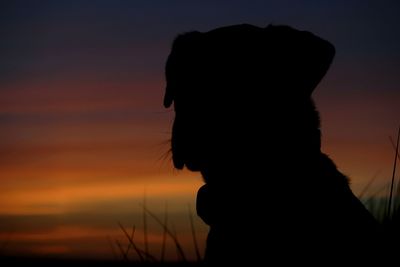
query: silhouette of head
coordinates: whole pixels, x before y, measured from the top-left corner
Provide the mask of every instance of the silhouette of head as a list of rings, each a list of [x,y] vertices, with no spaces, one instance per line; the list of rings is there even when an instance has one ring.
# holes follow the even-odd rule
[[[174,103],[175,115],[171,140],[174,166],[180,170],[185,166],[192,171],[201,171],[223,165],[237,166],[237,164],[256,164],[267,161],[273,164],[279,163],[289,150],[310,154],[319,152],[320,144],[319,117],[310,95],[327,71],[335,54],[335,49],[330,43],[306,31],[300,31],[287,26],[270,26],[263,28],[245,24],[218,28],[208,32],[191,32],[180,35],[176,38],[166,64],[166,78],[167,84],[163,106],[168,107]]]

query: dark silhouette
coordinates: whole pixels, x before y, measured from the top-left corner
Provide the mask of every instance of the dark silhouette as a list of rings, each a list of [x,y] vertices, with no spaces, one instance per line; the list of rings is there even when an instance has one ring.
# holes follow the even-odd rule
[[[245,24],[218,28],[208,32],[190,32],[177,36],[166,64],[166,75],[167,85],[164,102],[165,108],[174,103],[175,115],[171,142],[174,167],[181,169],[185,166],[192,171],[200,171],[206,184],[197,193],[197,214],[210,226],[205,259],[210,263],[257,262],[278,262],[279,267],[291,262],[321,264],[318,266],[351,256],[355,260],[368,254],[378,230],[378,224],[352,192],[347,178],[337,170],[336,166],[320,149],[320,118],[310,95],[328,70],[335,53],[334,45],[309,32],[296,30],[288,26],[268,26],[263,28]]]

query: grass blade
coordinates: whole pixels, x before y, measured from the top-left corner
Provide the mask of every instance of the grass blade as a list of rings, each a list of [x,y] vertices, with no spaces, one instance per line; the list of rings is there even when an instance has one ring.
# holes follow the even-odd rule
[[[372,177],[368,183],[364,188],[360,194],[359,194],[358,198],[361,199],[363,198],[365,194],[369,191],[369,189],[378,176],[380,172],[379,170],[378,173],[377,171],[373,177]]]
[[[167,231],[166,233],[165,226],[163,229],[163,236],[161,252],[161,262],[164,262],[166,246]],[[166,227],[168,224],[168,204],[166,201],[165,206],[164,224]]]
[[[171,232],[168,228],[156,215],[146,208],[145,207],[145,211],[159,224],[163,227],[167,234],[171,237],[175,244],[176,248],[182,259],[182,260],[186,262],[187,261],[183,250],[178,240],[173,232]]]
[[[392,137],[389,137],[390,141],[394,151],[396,151],[396,143],[395,145],[394,141]],[[400,154],[397,148],[397,159],[400,160]]]
[[[141,252],[136,245],[131,237],[127,232],[120,222],[118,222],[118,224],[123,232],[124,232],[125,235],[134,249],[138,255],[140,259],[140,261],[144,262],[144,258]]]
[[[111,249],[114,259],[116,260],[118,259],[118,255],[116,251],[113,243],[110,236],[107,236],[107,239]]]
[[[194,224],[192,214],[190,204],[188,207],[189,218],[191,227],[192,236],[195,250],[197,261],[201,261],[201,258],[198,246],[197,239],[196,237]]]
[[[129,260],[127,256],[127,254],[125,254],[125,252],[121,244],[117,238],[116,242],[118,247],[119,248],[124,260],[126,261],[130,261]]]
[[[132,241],[134,238],[135,230],[135,226],[132,227],[131,237]],[[131,247],[132,247],[132,246],[131,242],[129,242],[126,252],[127,256],[129,252]]]
[[[148,243],[147,226],[147,215],[145,210],[146,208],[146,191],[144,192],[143,201],[143,215],[142,213],[143,218],[143,222],[144,240],[144,245],[145,249],[144,249],[146,257],[146,260],[148,260],[148,259],[147,255],[149,254]]]
[[[394,158],[394,163],[392,177],[391,182],[391,186],[389,199],[388,210],[388,216],[390,219],[391,215],[391,208],[393,191],[395,175],[396,171],[397,161],[399,145],[400,135],[400,125],[398,129],[397,139],[396,150]]]

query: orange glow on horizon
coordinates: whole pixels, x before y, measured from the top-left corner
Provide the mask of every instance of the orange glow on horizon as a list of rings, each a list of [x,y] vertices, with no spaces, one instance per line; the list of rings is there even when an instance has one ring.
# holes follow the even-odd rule
[[[152,178],[148,183],[144,182],[140,183],[135,180],[115,183],[113,180],[101,183],[97,182],[75,185],[71,185],[67,184],[56,187],[40,188],[32,188],[28,191],[19,189],[4,191],[0,196],[0,214],[35,214],[62,213],[70,211],[70,207],[79,207],[79,203],[95,203],[99,201],[105,201],[131,199],[137,199],[142,200],[145,193],[147,198],[152,199],[173,199],[186,198],[189,200],[193,197],[202,183],[201,179],[187,178],[180,180],[165,180],[165,177]]]

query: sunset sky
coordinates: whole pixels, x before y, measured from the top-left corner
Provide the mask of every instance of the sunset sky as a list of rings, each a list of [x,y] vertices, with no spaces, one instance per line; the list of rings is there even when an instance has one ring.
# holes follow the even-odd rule
[[[200,174],[174,170],[168,153],[173,111],[164,109],[162,105],[164,86],[164,66],[174,38],[178,33],[194,30],[206,31],[221,26],[244,23],[266,26],[270,24],[287,24],[299,29],[308,30],[335,44],[337,53],[331,68],[313,95],[322,118],[323,149],[351,179],[354,192],[359,194],[373,176],[378,175],[371,190],[377,190],[390,181],[394,151],[388,138],[395,135],[400,122],[400,6],[399,1],[242,1],[124,1],[120,0],[76,1],[69,0],[45,1],[15,1],[0,2],[0,254],[60,255],[67,257],[113,257],[109,239],[115,245],[116,238],[126,245],[126,240],[118,227],[118,221],[130,228],[136,224],[138,245],[143,246],[143,219],[141,202],[146,198],[146,205],[162,219],[168,202],[169,225],[177,234],[190,257],[194,258],[188,207],[194,212],[195,194],[202,183]],[[159,256],[163,230],[148,217],[149,241],[153,254]],[[208,228],[197,218],[195,224],[201,250]],[[175,251],[169,239],[168,258],[176,259]]]

